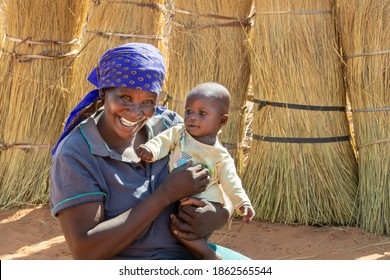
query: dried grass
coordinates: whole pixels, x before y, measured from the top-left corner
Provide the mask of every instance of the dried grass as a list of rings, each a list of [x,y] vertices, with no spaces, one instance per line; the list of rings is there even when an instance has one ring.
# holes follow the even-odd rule
[[[331,1],[306,0],[302,1],[272,0],[256,0],[255,4],[256,10],[255,24],[251,35],[251,72],[253,80],[253,90],[255,99],[276,102],[318,106],[328,106],[345,107],[346,103],[333,14]],[[357,167],[350,141],[344,141],[325,143],[284,143],[253,140],[243,181],[257,211],[257,219],[277,222],[326,225],[331,224],[349,225],[354,224],[356,215],[357,179]],[[286,138],[323,138],[349,135],[349,129],[345,111],[303,110],[270,106],[265,106],[258,110],[255,103],[253,114],[253,133],[262,136]]]
[[[198,83],[213,81],[223,84],[231,93],[232,99],[229,122],[222,132],[221,139],[225,146],[236,160],[237,167],[240,173],[242,151],[241,145],[245,120],[245,106],[249,77],[249,57],[246,44],[249,29],[248,20],[253,0],[237,1],[226,1],[220,0],[212,1],[204,0],[198,1],[176,0],[172,17],[169,45],[169,68],[167,78],[166,88],[173,100],[169,100],[168,107],[174,110],[180,114],[184,114],[184,106],[186,95]]]
[[[44,0],[2,0],[4,25],[2,30],[7,36],[2,43],[2,50],[0,58],[0,85],[1,89],[0,102],[0,189],[0,207],[6,207],[31,203],[38,203],[47,201],[48,187],[48,171],[50,164],[50,148],[55,142],[61,129],[59,125],[65,117],[64,99],[69,91],[71,72],[68,67],[71,60],[78,47],[77,43],[64,44],[79,37],[81,32],[80,23],[85,15],[85,1],[73,0],[60,1]],[[24,145],[22,150],[20,144]]]
[[[338,0],[338,16],[342,45],[346,62],[346,75],[349,97],[351,102],[353,123],[356,136],[356,144],[358,149],[359,179],[359,225],[365,230],[378,234],[390,234],[390,116],[390,5],[390,1],[374,0]]]

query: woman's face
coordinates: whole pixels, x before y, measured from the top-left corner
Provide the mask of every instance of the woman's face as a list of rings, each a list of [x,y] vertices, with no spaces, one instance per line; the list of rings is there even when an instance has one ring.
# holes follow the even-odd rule
[[[106,124],[105,128],[110,130],[115,135],[121,138],[133,138],[137,133],[154,114],[157,100],[157,95],[156,93],[144,90],[130,88],[118,87],[118,88],[107,89],[105,96],[104,111],[104,121]]]

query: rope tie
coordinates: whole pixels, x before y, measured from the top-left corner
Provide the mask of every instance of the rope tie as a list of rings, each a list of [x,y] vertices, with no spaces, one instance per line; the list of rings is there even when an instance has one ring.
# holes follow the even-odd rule
[[[2,50],[2,54],[11,56],[16,58],[18,62],[30,62],[34,59],[44,59],[55,60],[78,56],[76,55],[78,54],[78,50],[73,50],[69,52],[65,53],[64,53],[57,51],[50,50],[46,50],[38,54],[21,54],[14,52],[8,52],[3,49]]]
[[[254,140],[270,142],[283,143],[291,143],[306,144],[323,143],[327,143],[344,141],[348,141],[350,140],[350,136],[339,136],[333,137],[311,138],[304,138],[282,137],[273,137],[263,136],[255,134],[253,134],[253,138]]]
[[[60,51],[52,50],[45,50],[37,54],[21,54],[16,51],[16,48],[23,44],[34,45],[79,45],[80,41],[77,37],[69,41],[47,40],[33,40],[31,36],[24,39],[13,38],[13,37],[6,35],[5,38],[7,40],[14,43],[14,46],[12,52],[8,52],[3,47],[2,54],[10,56],[16,58],[18,62],[30,62],[34,59],[51,59],[49,60],[61,59],[71,57],[75,57],[80,52],[76,49],[65,53]]]
[[[193,16],[203,17],[210,18],[218,19],[231,20],[238,20],[243,22],[248,21],[249,21],[250,18],[249,17],[245,18],[240,18],[236,17],[219,15],[213,14],[200,14],[192,12],[187,10],[179,9],[174,9],[174,13],[183,14]]]
[[[386,108],[369,108],[353,109],[350,111],[355,112],[357,113],[360,112],[369,112],[384,111],[390,111],[390,108],[388,107],[384,107]]]
[[[151,39],[162,40],[164,39],[164,35],[156,35],[136,34],[128,34],[112,32],[107,32],[92,30],[87,30],[87,32],[96,34],[96,35],[108,38],[115,37],[122,38],[120,39],[134,38]]]
[[[289,103],[275,102],[256,99],[252,101],[257,104],[258,104],[258,110],[260,110],[264,107],[267,106],[271,106],[284,108],[293,109],[305,110],[322,111],[344,111],[347,109],[343,106],[326,106],[310,105],[306,105]]]
[[[110,4],[127,4],[132,5],[149,8],[156,9],[160,10],[165,11],[164,7],[158,4],[150,3],[143,3],[130,1],[122,0],[123,1],[115,0],[92,0],[92,2],[96,5],[100,5],[101,3]]]
[[[267,11],[257,12],[254,14],[265,15],[288,15],[292,14],[296,15],[300,15],[319,14],[331,14],[333,13],[332,10],[309,10],[305,11],[303,10],[301,11]]]
[[[194,29],[200,29],[212,27],[223,27],[242,26],[248,26],[252,25],[248,22],[246,21],[235,21],[223,23],[213,23],[201,25],[186,25],[173,21],[171,22],[175,25],[189,30]]]
[[[345,60],[358,57],[367,56],[379,55],[388,54],[390,53],[390,49],[388,50],[375,51],[369,52],[359,53],[347,55],[344,55]]]
[[[5,39],[12,42],[18,43],[18,45],[24,43],[31,45],[79,45],[81,42],[79,38],[75,38],[69,41],[48,40],[33,40],[32,37],[28,37],[24,39],[22,39],[14,38],[8,35],[5,35]]]
[[[170,102],[172,102],[179,105],[185,106],[185,101],[173,99],[173,97],[167,93],[166,98],[163,104],[164,107],[168,102],[172,101]],[[243,107],[237,106],[233,106],[233,105],[229,107],[230,112],[231,111],[240,111],[244,109],[245,107],[244,105]]]
[[[52,145],[46,144],[25,144],[17,143],[11,144],[5,145],[7,144],[0,143],[0,151],[6,150],[12,148],[19,148],[23,150],[32,149],[50,149]]]
[[[370,146],[372,145],[379,144],[383,143],[390,142],[390,138],[385,138],[387,139],[382,139],[370,142],[363,144],[356,148],[359,150],[364,147]]]
[[[173,21],[171,22],[176,26],[191,30],[192,29],[201,29],[211,27],[220,27],[243,26],[249,26],[252,24],[252,20],[253,16],[249,16],[245,18],[241,18],[232,16],[228,16],[213,14],[201,14],[186,10],[182,9],[177,9],[177,8],[173,10],[173,14],[184,14],[184,15],[200,17],[214,19],[226,20],[229,22],[217,23],[211,23],[200,25],[188,25]]]

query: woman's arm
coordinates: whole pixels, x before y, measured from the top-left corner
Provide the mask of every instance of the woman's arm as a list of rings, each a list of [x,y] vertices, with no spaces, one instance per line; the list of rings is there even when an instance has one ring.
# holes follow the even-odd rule
[[[167,177],[157,190],[133,208],[112,219],[104,221],[105,216],[103,204],[100,202],[95,202],[85,203],[62,210],[57,216],[74,259],[110,259],[119,253],[135,240],[138,236],[144,232],[147,228],[164,209],[173,202],[200,192],[204,191],[209,181],[207,169],[203,169],[200,165],[189,167],[191,163],[177,169],[169,175]]]

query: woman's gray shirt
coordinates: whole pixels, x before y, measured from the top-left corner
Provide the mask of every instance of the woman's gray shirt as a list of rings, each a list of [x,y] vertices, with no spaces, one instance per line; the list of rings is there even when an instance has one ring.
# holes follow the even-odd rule
[[[87,202],[103,202],[105,209],[105,220],[111,219],[135,206],[158,188],[168,173],[167,158],[142,166],[123,157],[108,147],[98,132],[95,119],[91,117],[84,122],[61,142],[54,156],[50,172],[50,202],[52,214],[55,216],[64,209]],[[191,257],[183,247],[171,234],[169,230],[170,214],[176,211],[178,205],[171,205],[165,209],[142,235],[116,257],[120,259],[190,259]],[[146,125],[149,139],[165,129],[182,122],[182,118],[172,111],[166,110],[158,110],[154,117],[150,119]]]

